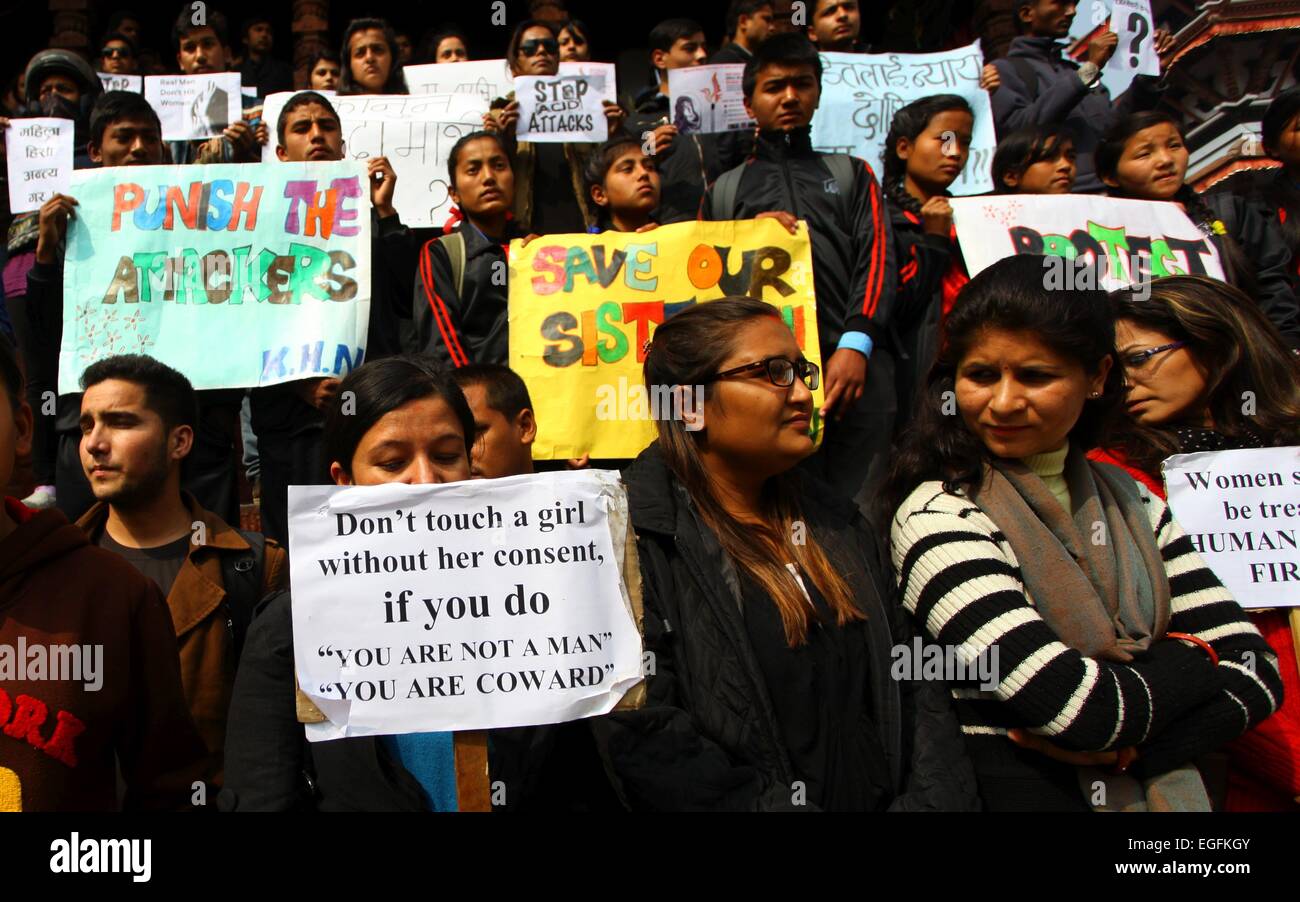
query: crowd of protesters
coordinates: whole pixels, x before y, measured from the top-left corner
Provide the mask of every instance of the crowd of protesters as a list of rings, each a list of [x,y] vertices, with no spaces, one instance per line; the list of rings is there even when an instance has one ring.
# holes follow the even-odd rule
[[[220,810],[456,810],[451,733],[421,733],[307,743],[294,669],[287,501],[289,485],[429,484],[530,474],[538,424],[526,382],[509,369],[506,264],[512,241],[585,231],[643,232],[680,221],[769,219],[811,238],[820,366],[804,357],[776,307],[736,296],[693,306],[657,327],[644,351],[646,389],[705,388],[700,423],[659,418],[656,440],[633,460],[596,462],[623,471],[644,590],[644,646],[655,657],[643,707],[565,724],[491,731],[487,758],[506,810],[1297,810],[1300,806],[1300,679],[1289,611],[1244,612],[1164,505],[1161,461],[1175,453],[1300,445],[1300,86],[1278,95],[1262,121],[1264,148],[1281,166],[1202,194],[1188,181],[1187,123],[1162,109],[1160,79],[1141,76],[1117,99],[1099,81],[1118,39],[1102,30],[1077,61],[1064,53],[1075,2],[1019,0],[1019,38],[983,71],[999,141],[990,169],[996,194],[1093,194],[1177,204],[1216,247],[1226,277],[1176,276],[1109,294],[1081,277],[1049,290],[1042,257],[1021,254],[968,275],[954,226],[950,190],[968,163],[976,112],[964,97],[938,93],[893,114],[879,173],[861,159],[814,150],[810,126],[822,93],[820,51],[867,52],[860,0],[814,0],[805,28],[780,27],[770,0],[732,0],[723,32],[680,17],[650,29],[647,79],[603,105],[611,138],[603,144],[519,141],[519,103],[504,95],[450,151],[447,177],[455,214],[442,233],[407,228],[392,201],[401,170],[383,156],[368,159],[373,265],[366,362],[348,374],[243,390],[195,391],[185,373],[144,355],[109,356],[76,375],[81,391],[58,395],[65,240],[79,200],[65,194],[6,222],[0,325],[0,484],[23,489],[0,508],[0,647],[58,642],[104,647],[103,689],[0,675],[0,811],[194,807],[197,790]],[[138,14],[113,14],[92,61],[63,49],[37,52],[4,99],[6,120],[53,115],[76,122],[76,166],[256,164],[269,140],[286,163],[344,160],[343,128],[331,94],[405,94],[403,65],[504,56],[511,75],[548,75],[617,43],[578,20],[523,19],[497,47],[474,46],[459,27],[434,21],[417,42],[377,17],[347,22],[339,50],[314,56],[276,122],[237,122],[211,140],[165,143],[157,114],[139,93],[103,90],[99,74],[236,72],[261,97],[296,87],[267,18],[249,18],[237,34],[210,4],[202,25],[182,11],[166,51],[144,47]],[[740,63],[752,133],[681,134],[669,114],[668,71],[713,62]],[[994,681],[896,677],[890,651],[918,641],[997,661]],[[261,531],[240,529],[240,485],[257,482]],[[819,447],[809,433],[815,414],[827,424]],[[1089,540],[1098,521],[1111,541]]]

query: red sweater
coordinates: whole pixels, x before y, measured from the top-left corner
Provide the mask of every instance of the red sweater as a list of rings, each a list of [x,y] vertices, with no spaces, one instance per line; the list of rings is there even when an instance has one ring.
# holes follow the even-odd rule
[[[19,527],[0,543],[0,810],[55,811],[101,811],[118,809],[115,757],[119,760],[126,787],[126,808],[187,808],[202,771],[204,748],[189,717],[182,693],[176,640],[168,609],[156,586],[123,560],[95,546],[57,510],[33,512],[8,497],[4,509]],[[67,671],[75,659],[77,671]]]
[[[1283,705],[1273,715],[1226,746],[1231,763],[1226,811],[1300,811],[1300,701],[1300,666],[1290,620],[1293,615],[1291,608],[1248,612],[1249,617],[1278,656],[1284,691]],[[1119,466],[1163,499],[1166,495],[1163,481],[1130,464],[1120,450],[1095,449],[1087,455],[1090,459]]]

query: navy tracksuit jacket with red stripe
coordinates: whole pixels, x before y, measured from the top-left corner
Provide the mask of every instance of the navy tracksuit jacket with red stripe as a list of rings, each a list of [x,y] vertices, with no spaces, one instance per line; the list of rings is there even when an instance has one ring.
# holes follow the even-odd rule
[[[807,222],[811,237],[819,332],[823,360],[829,359],[845,330],[867,332],[877,348],[887,341],[897,282],[894,249],[880,186],[867,163],[857,159],[852,190],[848,198],[840,197],[838,184],[811,144],[810,127],[790,132],[764,132],[759,135],[754,155],[747,161],[737,197],[736,219],[749,219],[765,211],[786,211]],[[721,219],[713,213],[710,189],[701,206],[701,220]]]

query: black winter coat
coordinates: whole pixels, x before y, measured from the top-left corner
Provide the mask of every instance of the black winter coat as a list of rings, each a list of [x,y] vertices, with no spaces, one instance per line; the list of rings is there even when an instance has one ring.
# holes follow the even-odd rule
[[[701,524],[683,486],[673,477],[656,445],[649,447],[625,473],[632,521],[637,534],[645,605],[644,647],[654,655],[646,705],[640,710],[610,714],[592,721],[599,745],[625,802],[634,809],[687,810],[809,810],[794,805],[794,772],[755,653],[746,635],[738,576],[711,532]],[[944,686],[891,679],[891,648],[911,637],[869,529],[855,507],[809,479],[803,494],[805,523],[855,591],[857,602],[867,614],[865,635],[871,671],[872,719],[887,758],[894,797],[890,810],[977,810],[976,782]]]

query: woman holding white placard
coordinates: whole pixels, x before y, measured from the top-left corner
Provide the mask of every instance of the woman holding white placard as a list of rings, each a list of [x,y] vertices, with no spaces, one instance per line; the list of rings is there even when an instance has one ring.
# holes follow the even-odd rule
[[[1090,457],[1117,464],[1164,498],[1161,463],[1170,454],[1300,445],[1300,361],[1250,299],[1232,287],[1205,277],[1181,276],[1154,281],[1149,299],[1128,290],[1111,294],[1116,320],[1116,350],[1125,376],[1128,417],[1116,436]],[[1277,654],[1287,692],[1280,711],[1228,747],[1230,758],[1227,810],[1300,810],[1300,685],[1295,636],[1300,634],[1300,613],[1295,609],[1271,609],[1251,613],[1251,618]]]

